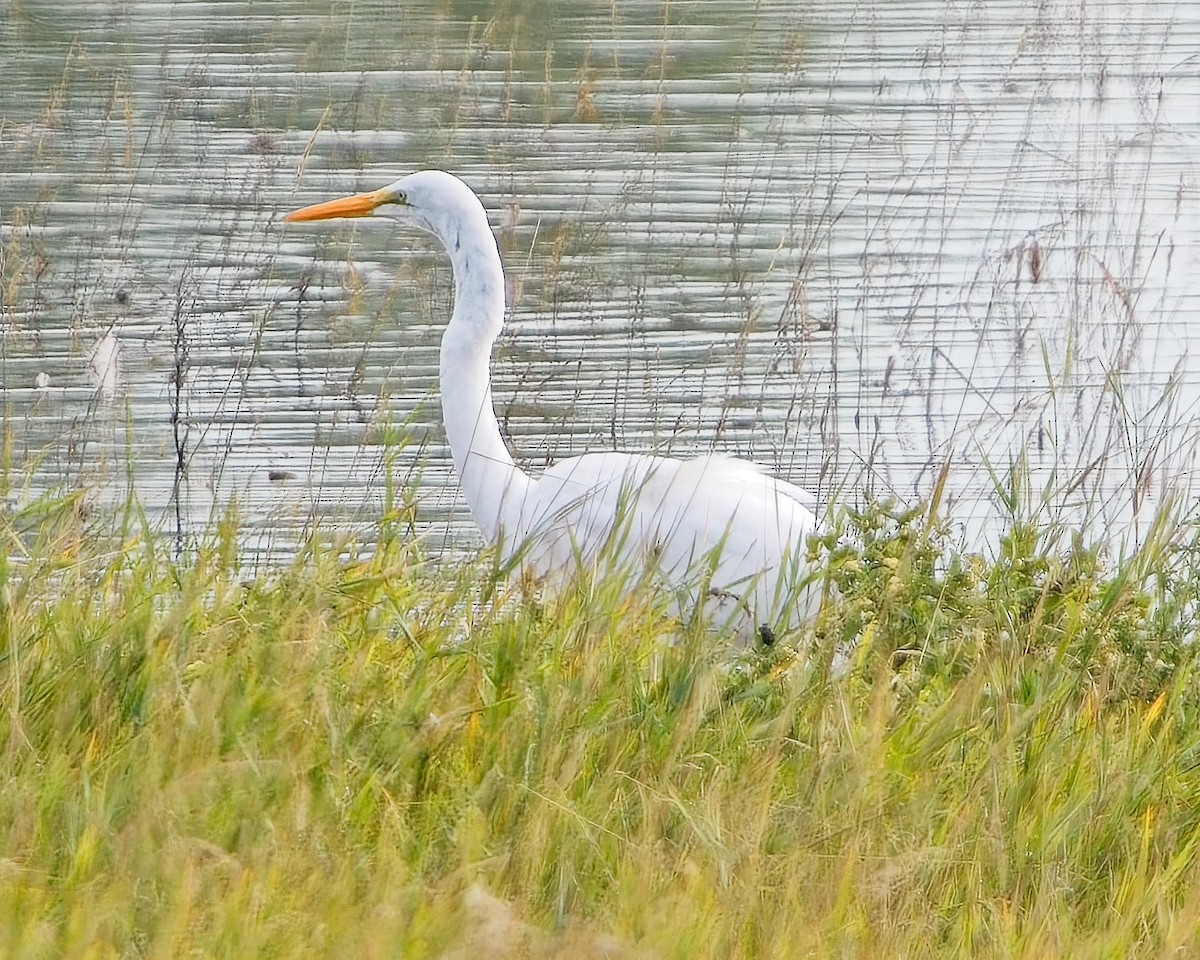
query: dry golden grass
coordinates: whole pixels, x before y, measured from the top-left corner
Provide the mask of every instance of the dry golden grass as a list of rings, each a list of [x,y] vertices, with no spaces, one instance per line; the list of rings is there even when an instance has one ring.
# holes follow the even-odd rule
[[[237,571],[233,524],[183,566],[140,538],[89,529],[69,501],[7,517],[0,552],[0,719],[4,748],[0,802],[0,954],[15,957],[491,957],[1192,956],[1200,902],[1195,849],[1200,830],[1200,706],[1194,676],[1194,618],[1200,584],[1194,528],[1180,525],[1122,565],[1108,568],[1093,551],[1058,552],[1017,524],[996,561],[953,555],[923,514],[861,516],[825,557],[841,592],[803,647],[730,655],[708,634],[676,630],[649,602],[598,586],[542,605],[508,599],[482,563],[431,573],[406,543],[387,534],[372,556],[340,558],[315,546],[277,575],[244,580]]]

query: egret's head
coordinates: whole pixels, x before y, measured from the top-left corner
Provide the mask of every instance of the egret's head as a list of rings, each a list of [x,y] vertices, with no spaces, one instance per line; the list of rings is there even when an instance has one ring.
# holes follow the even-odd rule
[[[481,221],[486,226],[486,215],[478,198],[465,183],[453,175],[438,170],[427,170],[409,175],[375,191],[353,195],[302,208],[286,215],[286,221],[311,221],[335,218],[381,216],[413,225],[436,235],[449,247],[465,223]]]

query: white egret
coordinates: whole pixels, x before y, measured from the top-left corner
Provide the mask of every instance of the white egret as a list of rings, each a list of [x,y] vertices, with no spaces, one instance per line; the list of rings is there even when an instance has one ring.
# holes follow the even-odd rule
[[[812,619],[822,594],[807,561],[807,539],[816,527],[813,495],[768,475],[752,463],[716,454],[688,460],[612,451],[590,453],[555,463],[536,478],[519,469],[500,434],[490,387],[490,350],[502,327],[505,313],[505,280],[497,244],[481,201],[463,181],[443,171],[413,173],[377,190],[309,206],[286,215],[289,222],[372,216],[387,217],[434,234],[452,260],[454,285],[453,312],[440,344],[440,388],[445,428],[463,494],[484,537],[535,580],[560,584],[583,568],[595,574],[618,569],[635,577],[652,577],[673,592],[673,608],[683,616],[701,609],[716,622],[732,626],[744,640],[754,636],[770,643],[778,633]]]

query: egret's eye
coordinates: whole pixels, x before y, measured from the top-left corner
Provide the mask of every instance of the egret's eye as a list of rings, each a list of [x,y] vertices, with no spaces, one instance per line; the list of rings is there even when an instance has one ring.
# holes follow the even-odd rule
[[[391,202],[400,205],[408,205],[407,195],[402,191],[398,191],[392,196]]]

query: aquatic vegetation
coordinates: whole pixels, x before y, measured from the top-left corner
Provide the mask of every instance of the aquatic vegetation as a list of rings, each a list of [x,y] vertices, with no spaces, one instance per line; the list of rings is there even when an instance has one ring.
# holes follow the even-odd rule
[[[933,512],[879,507],[845,517],[820,550],[837,588],[815,629],[786,645],[735,654],[704,630],[672,623],[656,598],[589,583],[544,604],[519,596],[484,558],[450,566],[421,556],[405,506],[389,511],[372,551],[315,537],[290,566],[255,577],[240,569],[233,515],[185,562],[140,533],[136,509],[114,525],[70,497],[11,509],[0,537],[0,720],[5,747],[0,796],[0,951],[9,956],[502,956],[517,946],[535,956],[1102,955],[1188,955],[1198,909],[1196,843],[1200,830],[1200,698],[1194,679],[1199,527],[1165,520],[1140,552],[1118,563],[1083,545],[1049,543],[1034,525],[1014,522],[995,558],[958,553]]]

